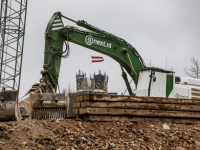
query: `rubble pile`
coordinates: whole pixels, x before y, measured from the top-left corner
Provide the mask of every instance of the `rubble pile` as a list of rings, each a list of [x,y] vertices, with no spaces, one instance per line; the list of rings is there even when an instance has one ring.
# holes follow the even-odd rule
[[[175,124],[167,122],[102,122],[98,122],[76,121],[72,119],[60,120],[50,119],[52,120],[44,120],[40,121],[27,119],[29,120],[17,122],[0,122],[0,150],[8,150],[17,149],[21,150],[25,149],[58,150],[87,150],[91,149],[106,150],[108,149],[113,150],[123,149],[136,150],[134,149],[140,150],[169,149],[169,150],[174,149],[175,150],[200,149],[200,123],[192,124],[189,125],[185,124]]]

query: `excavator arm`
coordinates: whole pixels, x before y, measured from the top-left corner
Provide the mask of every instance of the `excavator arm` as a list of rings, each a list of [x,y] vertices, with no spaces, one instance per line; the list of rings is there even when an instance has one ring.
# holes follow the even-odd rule
[[[137,87],[138,78],[139,74],[139,69],[144,68],[145,66],[144,61],[134,47],[130,44],[124,40],[112,34],[97,28],[89,24],[83,20],[81,21],[75,21],[62,15],[60,12],[56,12],[50,20],[47,27],[45,34],[45,46],[43,71],[41,71],[43,76],[42,81],[46,83],[51,84],[56,91],[58,83],[58,79],[60,70],[61,58],[69,56],[69,47],[68,42],[71,42],[87,48],[101,53],[106,55],[112,58],[117,61],[120,65],[122,70],[122,75],[125,81],[128,90],[130,95],[133,94],[131,90],[130,85],[128,81],[127,76],[124,70],[130,75],[134,82]],[[76,23],[76,24],[89,30],[84,31],[72,26],[68,26],[64,27],[62,20],[62,16],[63,17]],[[63,45],[65,42],[66,48],[63,52]]]

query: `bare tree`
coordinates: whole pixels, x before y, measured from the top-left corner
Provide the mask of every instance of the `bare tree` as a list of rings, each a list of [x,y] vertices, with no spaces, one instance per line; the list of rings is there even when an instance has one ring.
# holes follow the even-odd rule
[[[66,96],[67,106],[67,117],[73,117],[74,116],[73,113],[73,104],[75,99],[76,101],[76,94],[74,90],[74,89],[71,88],[70,82],[70,80],[67,88],[63,88],[62,91],[63,94],[64,92]]]
[[[193,78],[198,78],[196,79],[200,78],[200,65],[198,61],[198,60],[193,57],[191,59],[192,64],[190,68],[185,68],[184,66],[184,68],[186,75],[187,75]]]
[[[67,101],[69,99],[69,95],[70,93],[74,93],[74,91],[71,87],[70,82],[70,80],[67,88],[63,88],[62,91],[62,93],[65,93]]]

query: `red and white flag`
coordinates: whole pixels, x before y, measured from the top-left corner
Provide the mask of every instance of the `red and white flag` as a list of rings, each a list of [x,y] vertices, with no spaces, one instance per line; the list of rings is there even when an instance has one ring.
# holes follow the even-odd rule
[[[91,56],[92,60],[92,63],[96,62],[100,62],[104,61],[103,57],[97,56]]]

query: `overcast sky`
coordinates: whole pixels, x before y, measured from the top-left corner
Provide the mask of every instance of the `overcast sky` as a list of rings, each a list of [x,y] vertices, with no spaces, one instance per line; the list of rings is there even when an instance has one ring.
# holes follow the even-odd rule
[[[176,72],[176,76],[185,76],[183,68],[191,65],[190,60],[193,56],[200,61],[200,0],[119,0],[68,0],[29,0],[28,3],[24,53],[23,60],[20,93],[20,97],[24,95],[31,87],[34,83],[38,82],[41,77],[40,71],[42,70],[44,55],[44,35],[45,29],[49,20],[55,11],[61,11],[63,15],[67,16],[75,20],[85,20],[90,24],[113,34],[124,39],[135,47],[147,65],[151,62],[153,66],[166,69],[166,57],[167,59],[167,70],[173,66],[173,70]],[[89,78],[90,71],[98,73],[99,69],[104,73],[105,72],[109,75],[108,90],[110,92],[116,92],[120,94],[125,91],[126,87],[121,75],[121,70],[118,63],[105,55],[98,53],[86,48],[70,43],[70,56],[66,59],[62,59],[59,81],[60,89],[67,88],[70,80],[71,87],[76,91],[76,81],[75,74],[80,69],[86,73]],[[103,56],[105,61],[100,63],[93,63],[91,68],[90,66],[91,56]],[[70,25],[75,26],[77,25],[67,20],[63,19],[64,25]],[[132,84],[132,88],[134,88],[134,84]]]

